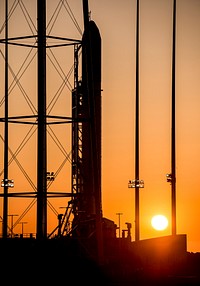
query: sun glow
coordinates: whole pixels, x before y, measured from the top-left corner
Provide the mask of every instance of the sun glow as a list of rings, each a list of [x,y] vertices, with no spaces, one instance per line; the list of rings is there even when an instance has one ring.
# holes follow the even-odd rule
[[[168,225],[168,219],[163,215],[156,215],[152,217],[151,222],[152,227],[156,230],[161,231],[166,229]]]

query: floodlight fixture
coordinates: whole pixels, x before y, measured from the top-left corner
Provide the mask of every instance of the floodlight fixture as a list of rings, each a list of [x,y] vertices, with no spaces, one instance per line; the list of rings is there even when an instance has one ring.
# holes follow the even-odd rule
[[[144,188],[144,180],[129,180],[128,184],[128,188]]]
[[[166,174],[167,180],[167,182],[172,183],[172,174],[170,173],[168,174]]]
[[[47,172],[46,175],[46,180],[49,181],[54,181],[55,180],[55,176],[54,172]]]
[[[14,186],[14,180],[4,179],[2,179],[1,182],[1,187],[9,187],[13,188]]]

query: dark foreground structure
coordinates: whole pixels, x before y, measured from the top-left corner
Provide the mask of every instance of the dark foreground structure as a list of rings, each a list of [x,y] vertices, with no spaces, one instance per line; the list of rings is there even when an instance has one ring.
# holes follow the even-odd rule
[[[84,241],[72,239],[66,237],[61,239],[38,240],[29,238],[21,238],[2,240],[0,242],[1,264],[1,279],[8,285],[14,284],[25,285],[83,285],[120,286],[139,285],[143,286],[168,285],[200,285],[200,253],[188,253],[186,250],[186,235],[178,235],[174,237],[172,236],[142,240],[138,242],[131,242],[130,240],[114,238],[109,240],[107,239],[104,244],[104,262],[101,264],[91,256],[91,243],[87,249]]]

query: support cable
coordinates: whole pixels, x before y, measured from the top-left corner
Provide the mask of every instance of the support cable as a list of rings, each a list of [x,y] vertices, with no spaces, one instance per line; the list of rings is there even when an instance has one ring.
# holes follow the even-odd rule
[[[35,25],[31,18],[31,17],[27,10],[25,5],[24,5],[23,1],[18,0],[20,6],[23,14],[31,31],[34,36],[34,32],[35,30],[35,33],[37,30]],[[31,26],[30,23],[31,23],[34,29],[34,30],[33,32],[33,30]]]
[[[71,163],[70,159],[69,158],[70,158],[68,153],[67,153],[65,149],[61,143],[56,135],[53,131],[51,127],[49,126],[50,131],[51,129],[51,133],[47,131],[48,133],[55,143],[64,156],[67,157],[70,163]]]
[[[28,175],[27,173],[22,166],[15,155],[13,153],[9,147],[8,148],[8,149],[11,154],[13,159],[11,160],[15,160],[16,163],[24,176],[30,184],[32,188],[36,191],[36,187],[34,183],[33,183],[31,179]],[[4,141],[3,137],[0,135],[0,138]],[[10,160],[8,165],[10,165],[11,161]],[[1,175],[4,171],[4,170],[0,173]]]
[[[68,0],[60,0],[64,3],[63,4],[67,11],[70,11],[68,13],[73,22],[80,34],[82,37],[82,32],[80,27],[71,9],[67,1]],[[65,1],[66,3],[68,8],[68,10],[64,4]]]
[[[22,76],[25,72],[28,67],[35,57],[36,55],[35,53],[34,55],[31,59],[31,60],[28,64],[23,72],[18,79],[17,76],[19,73],[22,67],[20,69],[16,75],[15,75],[13,70],[12,69],[8,63],[8,67],[10,71],[13,76],[14,79],[9,88],[9,95],[14,88],[16,84],[18,86],[21,91],[21,92],[25,99],[33,114],[36,114],[33,112],[37,112],[36,108],[35,107],[28,96],[20,83],[20,80]],[[3,97],[0,103],[0,105],[1,107],[5,100],[5,97]],[[3,58],[4,56],[1,50],[0,53],[2,54]],[[14,81],[15,83],[15,85],[13,85]],[[24,62],[25,64],[25,61]]]
[[[14,4],[11,6],[9,13],[8,11],[7,20],[9,21],[16,8],[18,4],[18,2],[17,1],[19,0],[16,0],[12,3]],[[0,34],[2,32],[6,25],[6,21],[5,21],[2,26],[0,30]]]

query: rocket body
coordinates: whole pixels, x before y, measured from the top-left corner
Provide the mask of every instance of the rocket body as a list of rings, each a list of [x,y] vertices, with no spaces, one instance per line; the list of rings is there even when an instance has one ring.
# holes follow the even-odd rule
[[[82,125],[82,160],[83,182],[83,196],[81,209],[89,215],[95,215],[101,211],[101,134],[101,93],[101,39],[99,31],[94,21],[89,21],[88,25],[84,32],[82,40],[82,74],[83,110],[83,116],[86,120]]]

